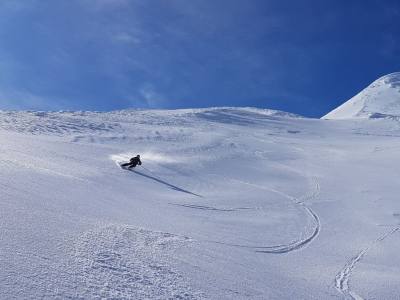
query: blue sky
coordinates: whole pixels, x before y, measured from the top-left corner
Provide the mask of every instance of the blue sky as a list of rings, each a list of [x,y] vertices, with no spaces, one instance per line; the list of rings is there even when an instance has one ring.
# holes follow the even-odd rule
[[[334,0],[287,1],[282,0],[64,0],[1,0],[0,5],[0,109],[73,110],[110,110],[134,107],[147,108],[170,108],[224,106],[250,106],[278,109],[315,117],[321,116],[340,104],[382,75],[400,70],[400,1]]]

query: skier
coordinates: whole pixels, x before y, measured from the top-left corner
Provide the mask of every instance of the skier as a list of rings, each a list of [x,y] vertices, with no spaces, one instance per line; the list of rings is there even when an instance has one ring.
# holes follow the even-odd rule
[[[130,169],[136,167],[137,165],[141,165],[142,163],[140,159],[140,155],[137,155],[137,156],[130,159],[130,162],[122,164],[121,163],[121,167],[128,167]]]

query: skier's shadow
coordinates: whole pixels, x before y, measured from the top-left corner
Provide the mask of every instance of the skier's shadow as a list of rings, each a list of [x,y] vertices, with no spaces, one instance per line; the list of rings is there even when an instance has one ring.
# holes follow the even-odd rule
[[[146,174],[136,170],[130,169],[125,168],[125,169],[130,171],[147,178],[150,179],[151,179],[159,183],[163,184],[176,191],[182,192],[185,193],[199,197],[203,197],[202,196],[189,191],[176,186],[169,183],[156,177],[152,176]]]

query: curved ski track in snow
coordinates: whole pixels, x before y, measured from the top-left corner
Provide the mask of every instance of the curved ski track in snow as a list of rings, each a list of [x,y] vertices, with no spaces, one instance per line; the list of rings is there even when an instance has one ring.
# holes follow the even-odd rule
[[[309,213],[314,220],[315,224],[315,227],[313,232],[311,235],[304,239],[293,242],[287,245],[272,246],[268,247],[264,247],[260,248],[262,250],[256,250],[256,252],[263,253],[267,253],[280,254],[289,252],[300,249],[312,241],[319,234],[320,230],[320,222],[318,216],[308,207],[304,205],[303,205],[305,210]]]
[[[294,204],[299,205],[310,215],[313,220],[314,224],[314,228],[311,234],[306,238],[294,241],[288,244],[269,246],[251,246],[225,243],[221,242],[216,242],[214,243],[222,244],[230,246],[255,249],[256,252],[261,253],[278,254],[282,254],[301,249],[302,248],[307,245],[315,239],[318,235],[320,231],[321,227],[320,221],[318,216],[312,209],[307,206],[304,202],[308,200],[312,200],[318,197],[320,193],[320,186],[318,180],[314,177],[309,178],[313,182],[314,188],[310,192],[298,198],[289,195],[285,193],[275,189],[265,187],[235,179],[231,179],[239,183],[248,185],[267,190],[278,194],[285,197],[294,203]]]
[[[314,188],[310,192],[299,198],[294,197],[287,194],[283,192],[273,189],[263,187],[240,181],[238,182],[255,186],[259,188],[263,188],[280,195],[285,197],[293,202],[297,205],[300,205],[311,217],[314,221],[314,229],[311,234],[307,237],[293,242],[289,244],[283,245],[270,246],[258,247],[253,247],[257,252],[262,253],[281,254],[286,253],[303,248],[305,246],[314,240],[318,235],[321,229],[321,223],[317,214],[309,207],[303,202],[307,201],[312,200],[318,197],[321,189],[318,181],[316,177],[312,177],[308,180],[312,181]]]
[[[387,232],[374,241],[367,247],[359,252],[358,254],[348,261],[348,262],[340,272],[336,275],[335,280],[335,287],[339,292],[345,296],[345,299],[363,300],[363,298],[351,290],[349,284],[349,280],[353,270],[358,262],[366,255],[368,251],[378,243],[382,241],[391,235],[400,230],[400,227],[396,227],[391,230]]]

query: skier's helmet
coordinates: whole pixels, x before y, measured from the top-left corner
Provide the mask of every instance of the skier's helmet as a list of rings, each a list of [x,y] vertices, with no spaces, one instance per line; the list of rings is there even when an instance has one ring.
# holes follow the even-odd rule
[[[138,158],[140,158],[140,155],[137,155]]]

